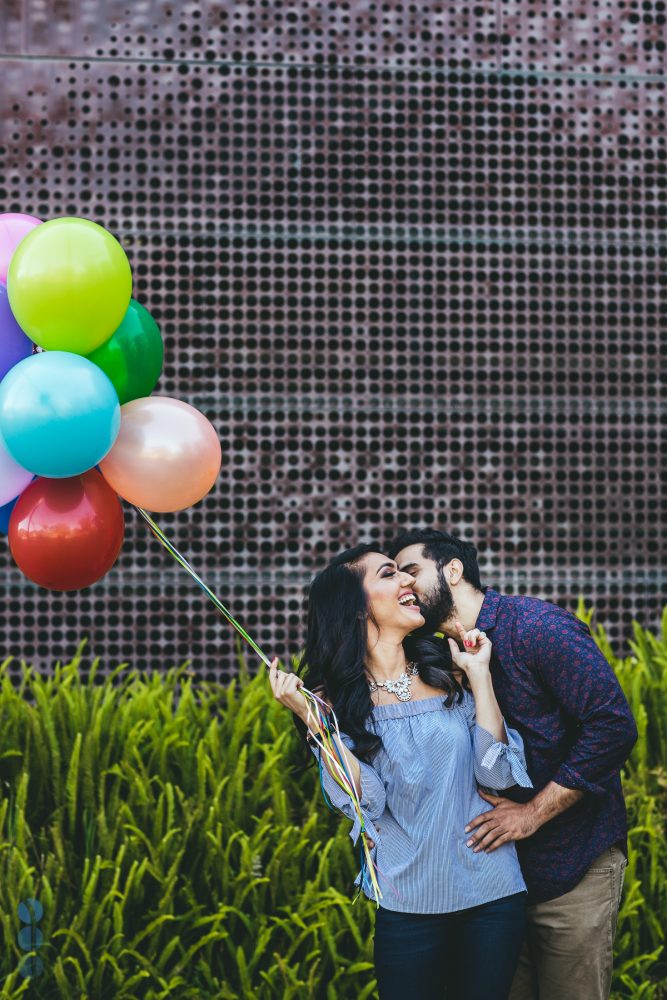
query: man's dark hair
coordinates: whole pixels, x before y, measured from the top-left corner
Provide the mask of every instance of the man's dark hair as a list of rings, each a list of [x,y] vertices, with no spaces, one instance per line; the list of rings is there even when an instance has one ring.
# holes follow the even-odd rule
[[[402,531],[387,547],[387,551],[392,560],[405,547],[416,544],[422,544],[424,556],[434,561],[440,570],[454,558],[459,559],[463,566],[463,578],[479,591],[482,587],[477,559],[477,550],[474,545],[446,532],[429,528]]]

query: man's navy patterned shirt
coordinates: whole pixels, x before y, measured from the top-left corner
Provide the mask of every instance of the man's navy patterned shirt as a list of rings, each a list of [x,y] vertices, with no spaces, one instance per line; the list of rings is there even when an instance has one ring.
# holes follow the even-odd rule
[[[617,843],[627,855],[627,819],[619,772],[637,739],[637,730],[630,708],[612,669],[596,645],[586,624],[555,604],[532,597],[502,595],[490,587],[484,587],[485,596],[475,626],[486,632],[493,645],[491,671],[496,698],[509,726],[518,729],[524,740],[528,772],[533,782],[534,789],[512,788],[501,793],[515,801],[526,802],[552,781],[567,788],[582,790],[585,794],[575,804],[540,827],[531,837],[515,842],[528,892],[528,904],[556,898],[576,886],[599,853]]]

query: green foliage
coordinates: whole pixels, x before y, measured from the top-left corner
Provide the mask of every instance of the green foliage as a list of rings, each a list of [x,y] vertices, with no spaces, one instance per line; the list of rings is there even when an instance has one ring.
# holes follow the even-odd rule
[[[615,972],[612,1000],[627,999],[658,1000],[667,996],[667,948],[665,944],[665,919],[667,915],[667,769],[667,606],[663,611],[660,636],[655,636],[634,623],[629,655],[621,660],[615,656],[602,626],[592,624],[593,608],[587,608],[580,597],[576,615],[588,624],[599,647],[613,667],[630,705],[638,727],[638,740],[622,775],[629,822],[629,857],[615,943]]]
[[[374,905],[362,897],[352,904],[358,859],[349,842],[349,822],[325,808],[315,768],[295,780],[289,772],[299,760],[290,714],[272,698],[264,666],[252,677],[242,657],[238,677],[227,686],[200,682],[186,665],[163,672],[132,670],[122,664],[107,678],[99,678],[97,659],[83,680],[81,645],[73,660],[44,679],[24,663],[18,688],[11,683],[7,660],[0,668],[0,997],[6,1000],[24,996],[102,1000],[201,998],[368,998],[376,994],[372,954]],[[661,915],[667,913],[667,861],[664,834],[667,779],[661,766],[667,747],[667,610],[660,640],[636,627],[631,657],[616,661],[601,629],[595,637],[615,667],[642,733],[624,777],[631,825],[630,858],[617,937],[615,999],[663,997],[667,975]],[[43,973],[31,983],[20,975],[18,902],[31,896],[43,904]],[[579,614],[590,622],[590,614],[581,603]]]
[[[82,646],[72,661],[44,679],[23,663],[20,687],[11,685],[7,660],[0,668],[0,976],[3,998],[23,997],[30,983],[20,975],[18,901],[35,896],[43,904],[43,973],[33,981],[40,998],[83,997],[99,1000],[182,998],[368,996],[372,985],[372,906],[360,898],[352,910],[350,889],[357,870],[346,824],[324,807],[315,768],[297,782],[287,773],[299,760],[290,714],[272,698],[265,668],[252,679],[243,660],[238,677],[227,686],[196,682],[186,666],[141,674],[122,665],[100,684],[96,660],[85,683],[81,678]]]

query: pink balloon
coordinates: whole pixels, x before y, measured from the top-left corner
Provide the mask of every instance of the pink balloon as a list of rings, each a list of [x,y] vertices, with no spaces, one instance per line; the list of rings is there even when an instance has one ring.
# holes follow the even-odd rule
[[[6,284],[9,264],[12,256],[19,243],[29,232],[43,221],[27,214],[15,213],[1,213],[0,218],[0,281]]]
[[[0,506],[4,505],[18,496],[33,479],[33,473],[25,469],[16,462],[7,449],[4,440],[0,434]]]
[[[98,467],[113,490],[128,502],[155,512],[173,512],[187,508],[202,499],[213,487],[221,467],[221,447],[216,431],[205,416],[187,403],[169,397],[151,396],[130,401],[121,407],[121,426],[116,442]]]

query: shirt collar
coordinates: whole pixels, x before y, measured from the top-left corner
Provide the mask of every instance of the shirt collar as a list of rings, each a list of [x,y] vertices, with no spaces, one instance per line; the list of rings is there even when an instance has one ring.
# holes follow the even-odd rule
[[[496,624],[496,620],[501,597],[500,593],[490,587],[482,587],[481,589],[485,596],[476,622],[475,627],[483,631],[494,628]]]

